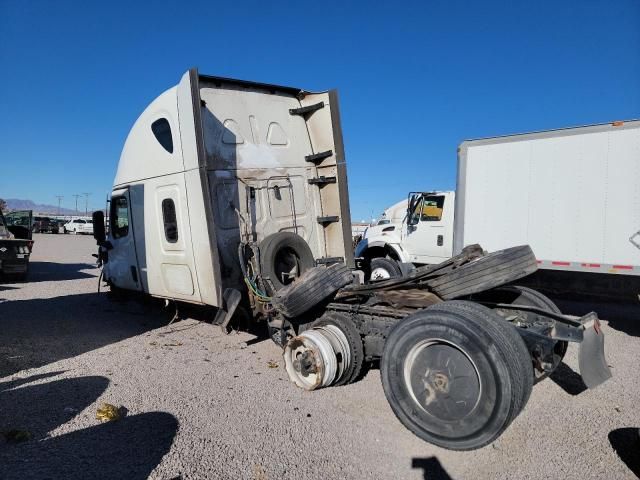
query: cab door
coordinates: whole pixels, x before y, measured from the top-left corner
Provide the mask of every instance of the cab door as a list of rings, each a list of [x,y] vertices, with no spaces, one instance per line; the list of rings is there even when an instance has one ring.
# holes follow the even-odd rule
[[[434,193],[432,194],[416,194],[410,200],[410,210],[403,229],[403,246],[409,255],[411,262],[423,264],[436,264],[448,259],[451,255],[452,242],[451,213],[453,209],[452,197],[444,193]]]
[[[13,234],[16,239],[25,239],[32,240],[33,220],[32,210],[25,210],[23,211],[16,211],[5,214],[6,228]]]
[[[132,205],[130,192],[128,188],[114,191],[111,198],[110,217],[109,221],[110,227],[108,238],[112,246],[108,253],[108,261],[104,268],[105,278],[117,287],[129,290],[143,290],[143,286],[139,268],[138,256],[136,250],[133,209],[143,207]]]

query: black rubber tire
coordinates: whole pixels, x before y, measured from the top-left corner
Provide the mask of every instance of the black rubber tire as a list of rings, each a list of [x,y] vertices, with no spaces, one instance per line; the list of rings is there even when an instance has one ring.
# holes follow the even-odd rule
[[[494,289],[497,293],[508,296],[508,301],[502,300],[503,303],[508,303],[535,307],[547,310],[554,313],[563,314],[553,301],[543,294],[537,291],[527,287],[513,285]],[[554,347],[554,352],[557,356],[555,369],[562,361],[568,348],[568,341],[557,341]],[[541,373],[534,369],[535,383],[547,378],[552,372]]]
[[[391,259],[383,257],[372,258],[370,265],[369,281],[373,282],[390,278],[398,278],[402,276],[402,273],[400,267],[397,262]],[[373,278],[373,274],[376,269],[383,269],[390,275],[385,278]]]
[[[277,310],[287,317],[292,318],[298,317],[331,296],[341,288],[353,281],[353,276],[349,268],[342,264],[335,264],[328,267],[311,267],[291,284],[277,291],[272,298],[272,304]]]
[[[427,282],[431,289],[442,298],[446,300],[462,297],[507,284],[537,271],[537,262],[534,254],[528,244],[494,252],[481,257]]]
[[[381,375],[384,391],[389,404],[401,423],[423,440],[447,449],[458,450],[477,449],[497,439],[517,415],[522,401],[522,386],[517,383],[509,362],[515,357],[514,348],[505,335],[500,323],[483,315],[474,315],[463,309],[456,311],[431,308],[418,311],[394,325],[387,336],[381,361]],[[451,403],[446,403],[450,393],[448,387],[441,401],[448,406],[442,409],[443,403],[433,398],[423,404],[432,409],[429,413],[417,400],[405,380],[405,363],[415,348],[433,339],[437,346],[449,347],[460,358],[466,358],[477,376],[478,396],[471,408],[463,402],[454,404],[456,408],[470,409],[457,418],[438,418],[432,408],[449,411]],[[435,389],[428,390],[425,384],[425,390],[419,393],[434,393]],[[409,369],[409,379],[415,378],[413,369]]]
[[[427,308],[435,310],[455,312],[465,316],[472,322],[479,317],[483,317],[486,321],[495,322],[503,337],[501,341],[506,342],[513,348],[508,348],[509,360],[509,367],[513,382],[520,394],[519,399],[515,406],[517,416],[527,404],[531,394],[534,381],[534,372],[532,366],[531,356],[526,344],[518,332],[517,328],[488,307],[469,301],[454,300],[436,304]]]
[[[282,277],[283,269],[288,267],[292,270],[296,268],[298,277],[316,264],[310,248],[304,239],[299,235],[289,232],[279,232],[268,236],[259,243],[261,276],[266,281],[268,293],[272,295],[276,292],[292,282],[293,278],[284,280]]]
[[[364,363],[364,348],[362,339],[358,330],[354,323],[347,315],[337,312],[329,312],[324,314],[321,318],[310,324],[306,329],[330,324],[339,327],[344,334],[349,344],[352,362],[348,370],[343,374],[342,378],[332,385],[337,386],[346,385],[357,381],[363,371]]]

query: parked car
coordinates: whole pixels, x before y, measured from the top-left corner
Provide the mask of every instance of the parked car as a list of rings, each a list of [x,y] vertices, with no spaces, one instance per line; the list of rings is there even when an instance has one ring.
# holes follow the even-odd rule
[[[56,220],[49,217],[43,217],[35,216],[33,224],[33,233],[52,233],[56,234],[60,232],[59,231],[58,224]]]
[[[93,225],[92,220],[75,219],[70,221],[64,225],[64,233],[79,234],[93,234]]]

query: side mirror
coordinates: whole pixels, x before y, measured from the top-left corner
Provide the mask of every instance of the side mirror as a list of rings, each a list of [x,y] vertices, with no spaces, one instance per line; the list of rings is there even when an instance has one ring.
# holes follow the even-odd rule
[[[101,211],[95,211],[92,215],[94,235],[93,233],[94,240],[95,238],[99,246],[101,244],[106,240],[106,235],[104,217],[104,213]]]

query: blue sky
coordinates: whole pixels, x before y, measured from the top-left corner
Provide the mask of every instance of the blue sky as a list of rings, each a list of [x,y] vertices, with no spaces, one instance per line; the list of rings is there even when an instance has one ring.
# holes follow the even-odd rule
[[[464,139],[603,122],[640,117],[640,1],[495,1],[349,2],[120,2],[0,0],[0,197],[31,199],[40,203],[56,204],[55,195],[64,194],[63,206],[72,207],[74,193],[91,192],[90,207],[101,208],[112,183],[123,142],[137,116],[153,98],[175,83],[190,66],[197,66],[202,73],[295,86],[310,90],[339,88],[353,220],[369,218],[413,190],[455,188],[456,147]]]

